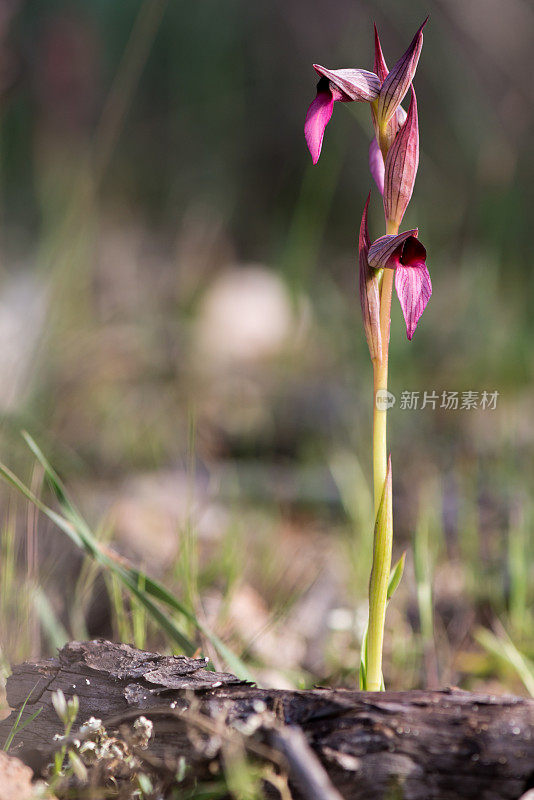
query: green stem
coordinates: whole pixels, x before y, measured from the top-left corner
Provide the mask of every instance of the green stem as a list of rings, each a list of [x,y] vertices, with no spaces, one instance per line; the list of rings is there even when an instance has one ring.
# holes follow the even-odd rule
[[[390,576],[392,545],[392,509],[391,470],[386,475],[383,493],[375,527],[375,531],[373,547],[373,563],[370,580],[369,589],[370,612],[369,616],[367,654],[366,689],[370,691],[380,691],[383,685],[382,672],[382,654],[384,634],[384,624]]]
[[[375,524],[373,552],[373,562],[369,590],[369,621],[366,688],[370,691],[380,691],[382,683],[382,656],[387,593],[391,561],[392,537],[392,524]],[[375,520],[378,522],[382,499],[391,505],[391,497],[387,498],[384,492],[387,472],[387,409],[381,404],[377,408],[377,392],[387,392],[388,382],[388,361],[391,303],[394,275],[394,269],[385,269],[383,273],[380,301],[380,323],[382,343],[382,362],[373,361],[374,375],[373,450],[374,499]],[[388,225],[387,233],[396,233],[397,230]],[[388,509],[387,519],[391,517],[391,509]]]

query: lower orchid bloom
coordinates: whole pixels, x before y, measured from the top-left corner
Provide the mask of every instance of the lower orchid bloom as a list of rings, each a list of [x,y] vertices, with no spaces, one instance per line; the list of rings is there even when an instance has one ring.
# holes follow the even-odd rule
[[[388,234],[381,237],[371,244],[368,253],[368,262],[371,267],[391,269],[395,269],[395,286],[406,324],[408,340],[412,339],[419,320],[432,294],[432,288],[430,276],[426,264],[426,249],[418,238],[418,230],[414,229],[396,235]]]

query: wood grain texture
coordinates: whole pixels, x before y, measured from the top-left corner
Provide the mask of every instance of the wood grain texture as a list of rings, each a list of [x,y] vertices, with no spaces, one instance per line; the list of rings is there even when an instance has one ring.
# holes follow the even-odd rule
[[[42,706],[42,713],[15,740],[12,752],[34,766],[51,751],[53,735],[62,731],[51,702],[52,693],[61,688],[67,697],[77,694],[80,704],[79,723],[94,715],[116,727],[142,713],[154,721],[155,735],[149,751],[156,757],[166,760],[180,752],[201,776],[209,767],[209,753],[196,746],[190,734],[190,715],[243,732],[257,754],[266,745],[286,757],[294,783],[294,798],[312,800],[306,779],[322,782],[320,766],[328,777],[324,797],[340,797],[350,800],[393,798],[419,800],[517,800],[534,785],[534,701],[518,697],[499,697],[453,690],[372,693],[337,689],[317,689],[310,691],[265,690],[239,680],[233,675],[208,671],[205,660],[163,656],[104,641],[68,643],[56,658],[15,666],[7,684],[8,702],[16,709],[32,691],[25,715]],[[10,717],[0,724],[0,737],[5,737],[12,724]],[[306,777],[306,753],[312,765]]]

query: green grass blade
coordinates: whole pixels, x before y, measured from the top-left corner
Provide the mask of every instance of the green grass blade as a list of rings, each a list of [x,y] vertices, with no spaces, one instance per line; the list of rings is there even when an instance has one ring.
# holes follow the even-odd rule
[[[153,617],[155,608],[154,604],[140,599],[147,594],[181,614],[204,634],[235,674],[244,679],[254,681],[253,677],[242,660],[213,633],[202,624],[193,613],[161,584],[133,566],[129,565],[122,568],[122,578]],[[100,553],[101,549],[97,540],[89,527],[68,496],[66,488],[57,474],[34,440],[27,432],[23,432],[24,439],[44,469],[47,479],[56,498],[65,515],[74,526],[79,529],[80,535],[90,552]],[[182,648],[187,646],[186,653],[194,652],[196,648],[182,633],[180,639]],[[162,624],[161,611],[158,617],[158,624]],[[176,625],[172,639],[176,640]],[[140,584],[144,587],[142,592],[138,591]]]
[[[16,489],[42,512],[79,547],[83,549],[86,549],[82,539],[75,530],[72,524],[59,514],[48,507],[26,486],[20,480],[8,467],[0,463],[0,477],[3,477],[5,481]]]
[[[231,669],[237,675],[245,680],[254,681],[254,677],[240,658],[215,634],[206,627],[193,613],[161,584],[130,565],[127,569],[131,586],[144,584],[144,591],[162,603],[185,616],[191,623],[195,625],[212,644]]]
[[[7,737],[3,747],[4,752],[8,752],[11,745],[16,734],[25,728],[29,723],[35,719],[42,710],[42,707],[35,711],[24,723],[20,724],[21,717],[30,698],[37,685],[37,682],[26,697],[20,709]]]
[[[0,463],[0,476],[20,492],[64,532],[68,535],[75,544],[98,562],[100,566],[116,575],[141,604],[154,621],[185,654],[192,655],[197,649],[195,643],[155,604],[154,600],[181,614],[209,640],[234,673],[244,680],[254,681],[252,675],[242,660],[198,619],[194,613],[182,603],[161,584],[130,564],[123,558],[103,548],[87,523],[70,498],[63,483],[37,444],[27,432],[23,432],[23,436],[30,449],[42,466],[51,489],[61,509],[63,516],[52,510],[42,501],[5,466]]]
[[[33,605],[38,616],[41,627],[48,639],[53,649],[59,651],[69,639],[69,637],[66,630],[56,615],[45,593],[40,587],[33,588],[32,597]]]
[[[31,450],[44,469],[47,480],[65,516],[78,532],[85,549],[100,560],[104,559],[106,566],[114,569],[121,565],[104,552],[89,526],[68,496],[66,488],[53,468],[31,436],[27,432],[23,432],[23,436]],[[145,591],[159,601],[182,614],[192,623],[196,625],[197,621],[195,615],[163,586],[132,565],[127,565],[122,568],[138,586],[143,584]],[[27,492],[23,492],[34,503],[36,498]],[[19,482],[17,488],[21,488],[23,484]],[[125,559],[121,559],[124,565]]]
[[[475,639],[489,652],[497,658],[505,662],[515,670],[529,694],[534,698],[534,663],[518,650],[513,642],[504,632],[501,637],[497,636],[488,630],[480,627],[475,633]]]
[[[41,706],[32,714],[21,724],[17,725],[16,729],[11,732],[10,733],[4,749],[7,753],[14,737],[16,735],[23,731],[29,724],[31,724],[42,711],[43,707]]]
[[[98,549],[98,543],[93,534],[91,529],[68,496],[66,488],[57,473],[53,468],[34,440],[27,431],[23,431],[22,435],[30,449],[44,469],[47,480],[67,519],[83,533],[89,543],[94,544]]]
[[[144,594],[138,591],[139,571],[130,571],[121,567],[101,550],[98,546],[92,546],[93,535],[87,536],[86,532],[82,533],[77,532],[74,525],[51,509],[31,492],[5,465],[0,464],[0,476],[19,491],[65,533],[69,536],[74,543],[98,561],[100,566],[115,573],[130,590],[135,594],[154,620],[177,645],[188,655],[192,655],[197,648],[162,611]],[[195,617],[191,615],[191,622]]]

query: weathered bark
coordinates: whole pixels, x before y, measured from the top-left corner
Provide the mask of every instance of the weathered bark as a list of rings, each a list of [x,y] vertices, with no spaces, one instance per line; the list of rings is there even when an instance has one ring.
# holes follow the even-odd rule
[[[180,657],[166,657],[103,641],[67,644],[55,659],[16,666],[6,686],[10,705],[17,709],[31,692],[22,720],[42,705],[42,713],[15,739],[13,752],[34,765],[53,748],[52,737],[62,729],[51,703],[51,693],[61,688],[66,697],[76,694],[80,701],[79,723],[94,715],[116,727],[142,713],[154,722],[155,732],[149,754],[167,763],[172,756],[183,755],[199,775],[206,774],[211,748],[199,746],[199,740],[208,741],[210,725],[242,730],[257,757],[269,750],[280,753],[288,764],[296,798],[364,800],[398,797],[412,800],[518,800],[534,783],[534,701],[518,697],[498,697],[452,690],[372,693],[344,690],[283,691],[259,689],[228,674],[207,671],[205,660]],[[12,726],[12,717],[0,724],[0,742]],[[190,736],[195,725],[198,736]]]

